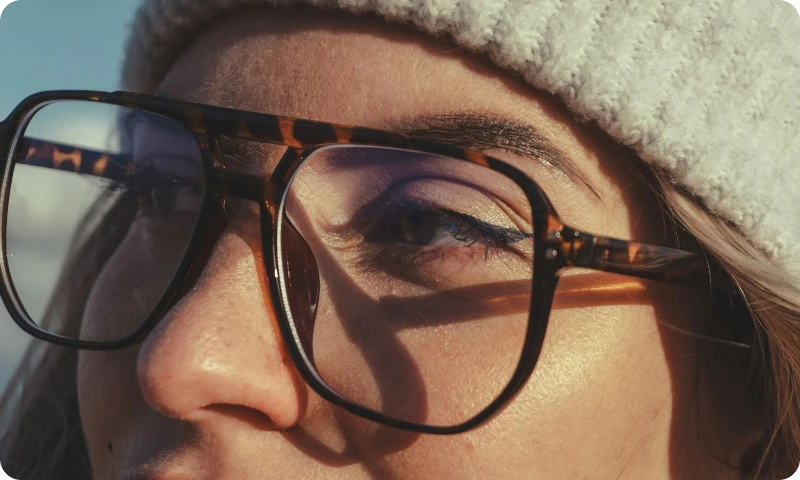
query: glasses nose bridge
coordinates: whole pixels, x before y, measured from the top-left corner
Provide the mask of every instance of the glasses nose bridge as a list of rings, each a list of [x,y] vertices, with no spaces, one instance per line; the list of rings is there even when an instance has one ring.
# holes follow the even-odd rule
[[[235,135],[221,135],[207,130],[198,139],[210,149],[212,162],[206,176],[206,186],[207,192],[216,197],[228,196],[256,202],[265,210],[274,216],[276,214],[282,193],[282,182],[273,179],[285,179],[301,154],[297,147],[286,149],[272,172],[262,175],[233,171],[226,166],[226,153],[222,143],[226,139],[246,140],[252,142],[280,145],[285,145],[279,142],[271,140],[257,140],[247,137],[242,137]]]
[[[272,211],[276,210],[280,200],[280,187],[278,183],[271,179],[259,176],[246,174],[232,173],[217,170],[213,170],[210,174],[207,182],[207,186],[211,195],[216,197],[225,196],[230,196],[256,202],[267,207]]]

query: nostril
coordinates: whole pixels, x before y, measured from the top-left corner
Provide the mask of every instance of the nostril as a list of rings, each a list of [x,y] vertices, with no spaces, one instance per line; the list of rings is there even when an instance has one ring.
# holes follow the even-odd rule
[[[282,427],[276,424],[271,417],[258,409],[252,408],[246,406],[230,404],[214,404],[204,408],[205,411],[232,419],[239,421],[255,429],[262,430],[274,430]]]

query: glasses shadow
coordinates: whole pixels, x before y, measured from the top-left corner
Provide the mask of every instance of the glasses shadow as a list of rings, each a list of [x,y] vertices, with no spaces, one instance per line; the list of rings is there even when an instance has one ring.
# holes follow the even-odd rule
[[[401,412],[404,420],[425,425],[430,413],[426,383],[418,363],[398,335],[405,330],[480,321],[488,318],[524,314],[530,310],[532,281],[504,281],[466,286],[422,295],[406,296],[391,294],[377,297],[370,295],[366,286],[358,283],[329,250],[311,225],[305,212],[293,211],[291,221],[309,245],[317,264],[324,290],[319,308],[338,321],[352,347],[356,349],[369,369],[380,400],[379,410],[394,418]],[[363,461],[365,456],[377,458],[409,448],[423,435],[376,423],[368,438],[346,438],[347,445],[338,451],[326,446],[323,441],[301,427],[283,432],[284,437],[296,447],[319,462],[331,466],[344,466]],[[554,310],[619,305],[641,305],[652,301],[642,281],[601,272],[564,275],[560,280],[553,306]],[[343,432],[349,432],[347,417],[337,417]],[[303,327],[312,330],[300,334],[313,339],[314,320]],[[385,373],[386,357],[393,361],[392,376]],[[376,316],[381,312],[391,312],[391,322]]]
[[[374,300],[351,277],[331,255],[323,255],[324,246],[321,237],[307,232],[302,238],[311,246],[319,271],[323,273],[323,279],[326,316],[332,316],[340,321],[340,325],[351,344],[357,348],[371,373],[380,403],[379,412],[402,412],[401,419],[416,423],[424,423],[428,413],[428,404],[425,384],[418,366],[408,349],[397,338],[395,330],[387,328],[387,324],[376,319],[364,320],[364,316],[381,308],[380,303]],[[302,429],[295,429],[284,434],[289,441],[315,459],[328,465],[344,465],[355,462],[354,444],[351,440],[343,452],[336,452]],[[375,428],[368,439],[359,439],[359,444],[370,446],[369,456],[377,457],[384,456],[409,447],[419,438],[420,434],[375,423]],[[291,220],[300,231],[313,232],[307,214],[298,212]],[[386,358],[391,358],[396,367],[391,378],[380,373]],[[295,327],[308,329],[300,335],[312,339],[316,318]],[[312,347],[307,353],[314,362],[313,339],[305,347]],[[316,365],[311,366],[318,371]]]

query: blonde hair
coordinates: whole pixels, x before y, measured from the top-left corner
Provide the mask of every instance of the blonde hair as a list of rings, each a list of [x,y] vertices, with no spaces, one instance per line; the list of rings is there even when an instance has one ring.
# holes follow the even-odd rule
[[[760,394],[767,437],[764,441],[764,452],[752,475],[755,479],[783,472],[793,473],[800,462],[800,292],[794,279],[744,238],[738,230],[727,222],[707,212],[699,202],[673,183],[664,172],[654,172],[656,193],[660,198],[665,213],[690,233],[728,274],[741,290],[749,307],[754,326],[755,351],[753,366],[764,380]]]

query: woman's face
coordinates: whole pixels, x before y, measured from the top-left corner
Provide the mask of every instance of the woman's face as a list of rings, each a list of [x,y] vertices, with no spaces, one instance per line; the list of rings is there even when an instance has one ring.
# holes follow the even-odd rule
[[[327,403],[307,387],[295,369],[280,336],[262,262],[258,206],[231,201],[232,217],[216,242],[198,280],[140,346],[119,352],[81,352],[79,371],[80,410],[88,444],[98,478],[240,479],[245,478],[709,478],[726,472],[712,454],[735,466],[755,433],[745,405],[722,405],[726,395],[739,394],[735,381],[708,370],[721,353],[666,326],[692,330],[698,323],[711,321],[713,313],[692,290],[596,273],[570,271],[561,280],[538,365],[520,394],[493,421],[466,433],[452,436],[420,435],[383,427]],[[653,196],[634,173],[630,154],[587,125],[577,123],[554,99],[536,94],[523,82],[457,48],[378,21],[309,13],[253,11],[215,23],[178,59],[158,89],[159,95],[246,110],[376,128],[411,128],[418,135],[483,150],[520,168],[537,181],[567,224],[593,233],[661,245],[672,242]],[[459,334],[473,339],[469,349],[449,349],[432,328],[420,335],[415,328],[386,339],[374,324],[362,325],[361,336],[385,343],[369,365],[369,356],[344,353],[328,374],[344,384],[381,371],[379,382],[422,386],[429,400],[451,401],[449,413],[467,411],[476,398],[439,387],[445,379],[462,378],[477,390],[502,387],[507,378],[493,368],[518,352],[521,339],[513,327],[527,318],[510,307],[492,317],[453,322]],[[159,291],[159,281],[143,263],[129,261],[177,247],[153,244],[144,227],[134,226],[97,281],[85,315],[85,326],[134,323],[142,318],[129,292],[146,297]],[[336,310],[388,316],[427,314],[419,310],[381,308],[376,291],[387,287],[341,260],[337,274],[322,279],[322,298],[342,298]],[[267,176],[283,152],[281,147],[227,143],[229,151],[245,152],[229,159],[230,169]],[[321,197],[319,218],[337,218],[338,203],[363,185],[328,192],[323,168],[297,192],[298,199]],[[414,365],[416,378],[401,366],[380,364],[381,355],[401,344],[443,362]],[[474,204],[460,185],[430,187],[411,185],[403,195],[449,195],[468,206]],[[532,157],[530,139],[537,136],[562,153],[565,166]],[[319,264],[329,264],[338,245],[307,237]],[[337,331],[318,325],[328,340],[314,348],[335,359]],[[365,386],[364,397],[414,408],[383,397]],[[474,297],[462,296],[460,316]],[[719,419],[739,417],[736,428]],[[488,328],[501,320],[506,329]],[[513,285],[512,273],[500,279]],[[407,282],[425,286],[423,278]]]

